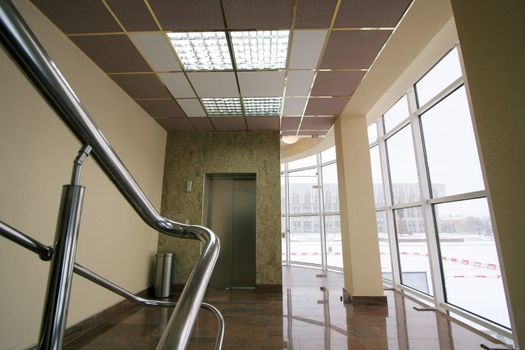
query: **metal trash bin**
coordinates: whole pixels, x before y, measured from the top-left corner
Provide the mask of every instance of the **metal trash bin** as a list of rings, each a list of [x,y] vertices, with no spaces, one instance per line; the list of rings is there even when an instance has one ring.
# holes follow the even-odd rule
[[[157,253],[156,256],[155,277],[154,290],[154,296],[160,298],[165,298],[170,296],[171,282],[172,259],[173,255],[172,253]]]

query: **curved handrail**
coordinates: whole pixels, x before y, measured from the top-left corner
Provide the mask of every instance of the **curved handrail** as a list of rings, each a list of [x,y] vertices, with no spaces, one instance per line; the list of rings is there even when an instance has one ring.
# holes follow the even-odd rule
[[[203,249],[181,295],[178,303],[168,323],[168,330],[164,333],[158,348],[184,349],[188,341],[209,280],[219,253],[220,245],[218,238],[212,231],[204,227],[185,225],[168,219],[160,215],[153,206],[90,117],[73,91],[13,5],[10,0],[0,0],[0,40],[7,51],[48,103],[82,143],[92,147],[91,153],[99,165],[142,219],[151,227],[161,232],[175,237],[198,240],[203,243]]]

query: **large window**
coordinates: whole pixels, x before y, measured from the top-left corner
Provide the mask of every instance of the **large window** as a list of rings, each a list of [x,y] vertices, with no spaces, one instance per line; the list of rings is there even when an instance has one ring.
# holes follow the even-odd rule
[[[283,263],[287,264],[292,263],[342,269],[342,252],[339,207],[339,195],[337,179],[337,167],[335,157],[335,146],[322,153],[287,163],[283,163],[281,167],[281,197],[283,237]]]
[[[493,330],[499,329],[500,334],[509,334],[510,324],[494,235],[465,87],[463,81],[458,51],[455,47],[389,109],[368,128],[373,182],[376,205],[379,244],[383,278],[398,287],[432,301],[438,306]]]

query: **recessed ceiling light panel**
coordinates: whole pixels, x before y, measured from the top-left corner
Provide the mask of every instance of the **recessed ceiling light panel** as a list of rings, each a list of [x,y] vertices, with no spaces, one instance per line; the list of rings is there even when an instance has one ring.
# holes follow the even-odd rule
[[[235,58],[237,70],[277,69],[281,69],[286,68],[286,64],[288,48],[289,34],[289,30],[281,30],[277,31],[236,31],[230,32]]]
[[[203,106],[207,113],[209,117],[218,116],[243,116],[240,100],[239,98],[202,98],[201,101]]]
[[[267,97],[263,98],[243,98],[244,107],[247,116],[279,116],[281,111],[282,99],[281,97]]]
[[[225,32],[189,32],[185,33],[169,33],[167,34],[179,58],[184,66],[185,70],[228,70],[233,69],[232,63]]]

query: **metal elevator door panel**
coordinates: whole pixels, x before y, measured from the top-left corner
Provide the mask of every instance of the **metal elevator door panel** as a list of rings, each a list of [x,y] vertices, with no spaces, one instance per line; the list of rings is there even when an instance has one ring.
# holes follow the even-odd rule
[[[211,278],[209,284],[210,287],[219,288],[226,288],[230,287],[231,260],[231,245],[232,223],[233,191],[233,181],[230,179],[210,178],[209,184],[208,211],[208,219],[207,226],[217,234],[220,240],[220,253]]]
[[[255,287],[255,237],[256,225],[255,215],[256,211],[255,190],[255,179],[235,179],[233,182],[233,208],[232,231],[232,261],[231,288],[240,287]]]
[[[221,243],[221,250],[210,281],[209,286],[215,288],[243,288],[255,286],[255,212],[256,195],[254,178],[227,178],[218,176],[208,178],[208,192],[206,224],[218,235]]]

